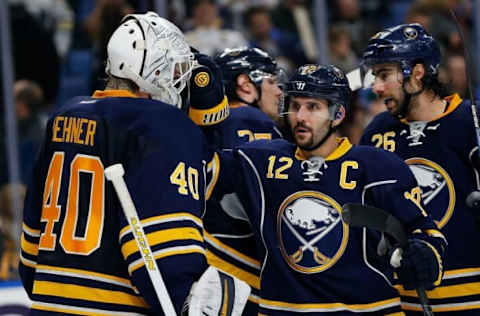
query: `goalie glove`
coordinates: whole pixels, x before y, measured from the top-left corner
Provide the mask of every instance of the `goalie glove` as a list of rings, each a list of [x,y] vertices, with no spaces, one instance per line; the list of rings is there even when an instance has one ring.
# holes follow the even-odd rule
[[[197,65],[193,70],[190,82],[190,99],[189,116],[194,123],[200,126],[208,126],[217,124],[226,119],[229,115],[229,104],[224,92],[224,88],[222,80],[222,73],[218,65],[214,62],[212,58],[206,55],[199,53],[195,53],[195,58]]]
[[[219,315],[232,316],[240,316],[247,302],[251,290],[248,284],[234,277],[220,271],[211,266],[202,274],[198,281],[193,284],[192,288],[182,311],[182,316],[215,316]]]

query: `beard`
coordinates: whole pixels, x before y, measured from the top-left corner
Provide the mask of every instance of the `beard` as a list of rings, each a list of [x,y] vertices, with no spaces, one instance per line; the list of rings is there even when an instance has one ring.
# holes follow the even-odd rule
[[[319,147],[324,142],[326,137],[330,130],[330,126],[324,126],[320,129],[314,130],[308,127],[301,123],[298,123],[292,130],[294,137],[297,146],[304,150],[310,151],[315,149]]]

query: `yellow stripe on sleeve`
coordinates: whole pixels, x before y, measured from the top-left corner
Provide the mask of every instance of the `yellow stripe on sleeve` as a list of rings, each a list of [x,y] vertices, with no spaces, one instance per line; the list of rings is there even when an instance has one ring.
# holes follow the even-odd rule
[[[204,231],[204,235],[207,242],[215,244],[219,249],[223,252],[229,253],[249,263],[253,267],[260,269],[260,262],[246,255],[227,245],[221,242],[221,241],[210,234],[208,232]]]
[[[34,282],[33,291],[34,294],[61,297],[72,299],[76,299],[106,303],[126,305],[147,308],[149,307],[141,297],[125,293],[124,292],[108,290],[77,285],[46,281],[37,281]]]
[[[208,263],[213,266],[225,272],[238,278],[239,279],[244,281],[252,287],[258,290],[260,289],[260,278],[257,276],[249,272],[239,268],[217,256],[208,250],[206,251],[207,259]]]
[[[205,251],[202,247],[195,245],[190,246],[180,247],[172,247],[172,249],[161,250],[154,253],[155,261],[163,258],[172,256],[177,255],[183,255],[188,254],[199,253],[205,256]],[[136,270],[144,266],[145,264],[141,258],[130,264],[128,270],[131,275],[135,270]]]
[[[467,283],[456,285],[445,286],[441,286],[437,287],[432,290],[427,292],[428,297],[432,299],[441,299],[458,297],[474,295],[480,295],[480,282],[473,282],[471,283]],[[401,296],[418,297],[415,290],[405,290],[402,285],[395,285]]]
[[[203,242],[203,237],[197,229],[189,227],[184,228],[175,228],[162,230],[154,232],[147,234],[148,244],[152,247],[158,244],[179,240],[194,240],[198,241]],[[125,258],[140,250],[139,249],[134,239],[127,242],[122,246],[121,251]]]
[[[146,227],[151,225],[158,224],[166,222],[179,221],[189,220],[194,222],[197,226],[203,227],[202,221],[199,217],[195,216],[190,213],[186,212],[178,212],[180,213],[175,213],[156,216],[140,220],[142,227]],[[129,231],[131,232],[131,228],[129,224],[121,229],[119,236],[123,235]]]
[[[39,229],[35,229],[31,228],[24,223],[22,223],[22,227],[23,231],[27,233],[27,234],[32,236],[33,237],[39,237],[40,235],[40,231]]]
[[[380,301],[370,303],[362,304],[355,304],[333,303],[292,303],[288,302],[276,301],[264,299],[260,299],[260,303],[263,307],[285,311],[300,312],[309,310],[310,311],[330,309],[335,310],[343,309],[351,311],[362,312],[371,312],[376,311],[380,308],[386,308],[396,304],[400,305],[400,298],[393,298]]]
[[[21,238],[21,249],[26,253],[33,256],[37,256],[38,254],[38,244],[35,244],[30,242],[25,239],[24,234],[25,233],[22,233]]]

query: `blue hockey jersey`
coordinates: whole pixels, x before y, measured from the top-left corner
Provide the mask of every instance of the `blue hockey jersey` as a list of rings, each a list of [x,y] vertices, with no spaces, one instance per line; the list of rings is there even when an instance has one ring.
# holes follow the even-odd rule
[[[213,197],[207,203],[207,210],[204,218],[205,240],[208,262],[212,265],[235,276],[249,284],[252,290],[248,303],[244,310],[244,315],[256,315],[259,293],[260,280],[259,282],[260,264],[251,227],[242,204],[234,192],[220,198]],[[220,149],[231,149],[244,143],[260,139],[274,139],[281,138],[281,133],[275,124],[265,113],[254,107],[245,105],[237,106],[230,104],[230,116],[223,122],[207,132],[209,143]]]
[[[441,286],[427,293],[434,312],[458,311],[479,308],[480,292],[480,253],[476,251],[480,237],[480,231],[476,224],[473,212],[477,211],[468,208],[465,201],[468,194],[479,187],[479,176],[471,162],[471,157],[478,154],[472,115],[470,105],[463,102],[457,94],[446,99],[449,103],[446,111],[439,117],[429,122],[415,122],[399,121],[387,112],[377,115],[366,129],[360,143],[378,147],[395,153],[407,163],[417,179],[422,192],[422,199],[427,210],[431,215],[446,238],[449,244],[444,265],[445,272]],[[399,287],[402,298],[402,304],[405,310],[421,311],[415,291],[406,291]]]
[[[352,146],[347,139],[339,139],[339,147],[324,160],[315,158],[305,159],[294,145],[284,140],[260,141],[240,146],[234,150],[219,152],[220,170],[214,194],[236,191],[244,203],[255,237],[261,260],[260,297],[260,313],[264,315],[347,315],[361,313],[369,313],[377,315],[402,315],[398,292],[391,284],[393,272],[386,261],[377,255],[379,233],[365,229],[348,227],[341,219],[341,205],[350,202],[362,202],[390,211],[405,224],[410,233],[419,228],[423,233],[441,236],[432,220],[422,209],[416,181],[406,164],[393,154],[366,146]]]
[[[183,112],[170,105],[152,100],[136,98],[126,90],[95,92],[92,98],[75,99],[56,111],[48,122],[45,139],[35,165],[34,178],[28,189],[24,210],[20,270],[24,286],[33,303],[31,315],[51,315],[59,313],[80,315],[163,315],[130,227],[126,220],[113,187],[104,177],[104,168],[116,163],[122,163],[125,169],[125,179],[143,227],[176,310],[180,312],[192,285],[207,268],[202,231],[202,219],[205,203],[205,162],[209,161],[204,135]]]

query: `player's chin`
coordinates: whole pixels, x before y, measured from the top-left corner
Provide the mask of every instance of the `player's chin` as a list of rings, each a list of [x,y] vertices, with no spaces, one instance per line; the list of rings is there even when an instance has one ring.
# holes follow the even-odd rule
[[[296,134],[295,137],[296,143],[298,146],[308,148],[311,144],[312,142],[310,138],[305,135],[300,135]]]
[[[400,113],[400,110],[398,106],[394,106],[396,107],[387,108],[387,110],[391,115],[396,116]]]

